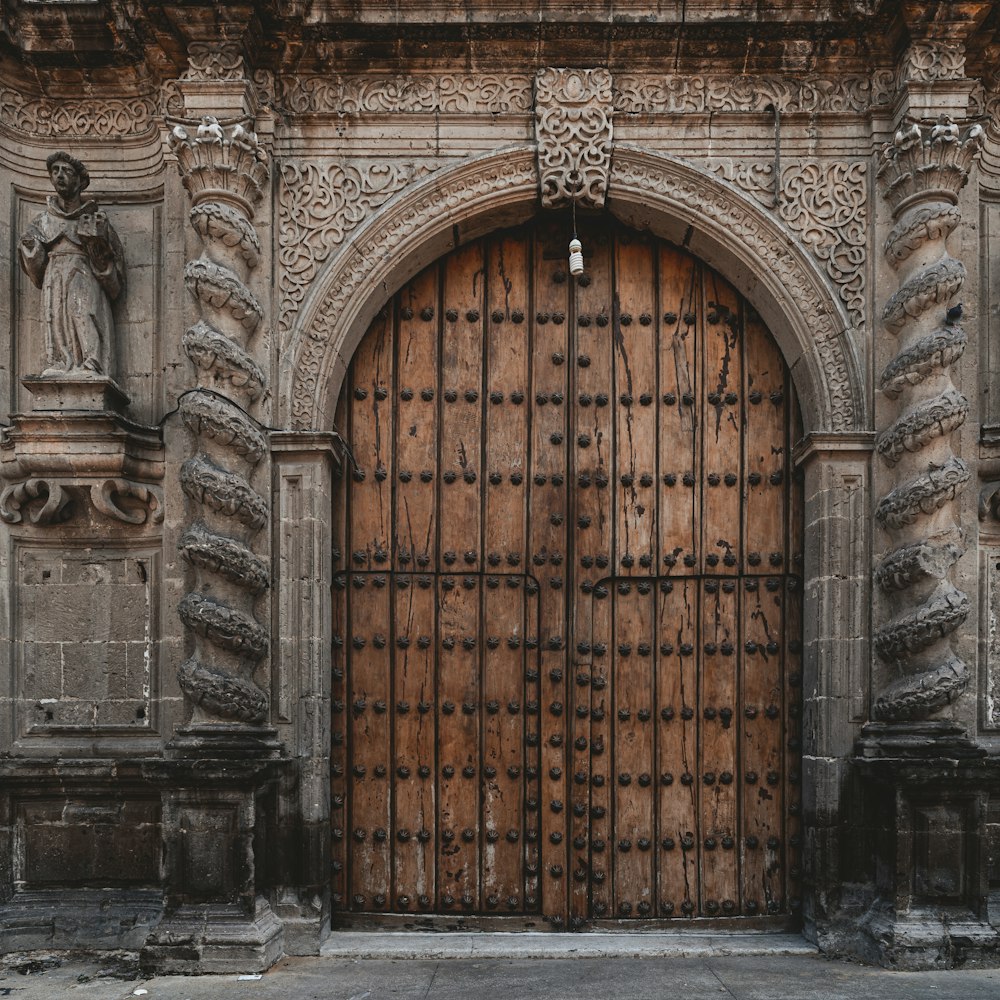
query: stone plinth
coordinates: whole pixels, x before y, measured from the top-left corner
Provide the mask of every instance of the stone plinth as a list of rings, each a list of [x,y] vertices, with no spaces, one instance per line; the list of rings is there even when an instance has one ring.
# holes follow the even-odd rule
[[[155,520],[162,519],[162,495],[157,485],[165,475],[161,429],[140,425],[123,415],[130,399],[112,379],[105,377],[31,377],[22,380],[33,399],[31,412],[11,415],[11,427],[0,441],[0,479],[8,481],[0,496],[0,516],[10,523],[21,523],[25,512],[36,525],[67,520],[82,506],[71,502],[89,492],[94,508],[102,515],[132,524],[142,523],[150,510]],[[124,508],[117,500],[127,498]]]
[[[112,411],[123,413],[130,402],[128,395],[114,380],[106,376],[73,376],[68,374],[64,376],[28,376],[21,381],[32,397],[32,412],[78,412]]]

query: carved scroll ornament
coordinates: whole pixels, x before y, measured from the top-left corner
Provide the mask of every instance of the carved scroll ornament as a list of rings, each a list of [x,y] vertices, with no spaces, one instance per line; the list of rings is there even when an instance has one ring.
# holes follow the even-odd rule
[[[535,120],[542,207],[557,208],[574,202],[587,208],[603,208],[606,198],[611,160],[612,136],[612,84],[610,72],[602,69],[586,70],[549,68],[539,71],[536,77],[535,102]]]

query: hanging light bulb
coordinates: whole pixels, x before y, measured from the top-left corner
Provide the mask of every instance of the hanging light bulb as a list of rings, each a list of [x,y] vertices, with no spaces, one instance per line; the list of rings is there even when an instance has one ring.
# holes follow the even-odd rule
[[[577,198],[574,193],[571,200],[573,235],[569,244],[569,271],[572,276],[581,276],[584,272],[584,262],[582,250],[582,245],[577,235],[576,212],[576,206]],[[571,177],[575,175],[575,170],[572,176]]]

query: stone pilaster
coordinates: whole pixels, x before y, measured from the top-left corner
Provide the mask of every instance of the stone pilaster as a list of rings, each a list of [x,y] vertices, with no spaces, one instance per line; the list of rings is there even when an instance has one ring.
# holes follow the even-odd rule
[[[189,571],[177,612],[188,633],[186,655],[177,674],[191,717],[174,732],[163,761],[147,765],[147,778],[162,788],[166,916],[146,941],[140,956],[144,968],[161,973],[259,971],[270,967],[284,949],[284,925],[271,906],[274,880],[278,785],[289,769],[276,728],[270,676],[271,634],[267,595],[271,582],[270,551],[269,444],[258,413],[267,378],[254,356],[266,309],[252,287],[259,263],[270,258],[254,223],[260,209],[269,205],[269,156],[255,132],[252,93],[241,46],[224,40],[189,44],[189,68],[177,83],[188,117],[169,119],[167,140],[189,197],[189,220],[196,239],[184,268],[184,284],[199,317],[182,334],[183,349],[192,363],[189,389],[178,399],[178,414],[188,433],[189,450],[177,473],[187,504],[187,520],[176,546]]]

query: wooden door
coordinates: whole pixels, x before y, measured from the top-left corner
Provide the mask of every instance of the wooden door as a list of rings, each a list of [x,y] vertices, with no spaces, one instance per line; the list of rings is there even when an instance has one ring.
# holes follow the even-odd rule
[[[791,380],[775,342],[753,310],[721,277],[678,248],[600,219],[582,227],[587,273],[577,281],[567,275],[568,220],[555,216],[531,227],[494,235],[455,251],[410,282],[376,318],[350,365],[337,421],[349,450],[335,511],[339,561],[334,586],[332,799],[334,909],[343,914],[505,915],[559,926],[637,918],[753,918],[794,913],[798,897],[801,497],[787,456],[799,432]]]

